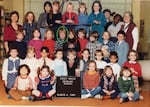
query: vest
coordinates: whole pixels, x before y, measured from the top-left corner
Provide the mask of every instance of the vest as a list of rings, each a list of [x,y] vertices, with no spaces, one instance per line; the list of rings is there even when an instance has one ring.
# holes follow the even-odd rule
[[[18,70],[20,63],[20,59],[15,60],[14,62],[8,58],[8,71],[12,71],[15,66],[15,69]]]

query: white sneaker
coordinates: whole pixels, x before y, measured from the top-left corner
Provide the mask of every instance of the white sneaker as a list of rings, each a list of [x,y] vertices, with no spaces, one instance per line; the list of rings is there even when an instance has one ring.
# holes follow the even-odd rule
[[[86,99],[92,96],[91,95],[90,93],[87,94],[85,94],[81,95],[81,99]]]
[[[144,100],[144,97],[140,95],[139,99],[142,100]]]
[[[99,94],[95,95],[94,98],[96,98],[100,99],[101,97],[101,95]]]

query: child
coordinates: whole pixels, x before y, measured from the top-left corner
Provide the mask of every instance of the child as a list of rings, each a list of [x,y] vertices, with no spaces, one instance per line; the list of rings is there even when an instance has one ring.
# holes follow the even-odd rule
[[[18,31],[16,37],[16,41],[12,43],[14,44],[11,44],[15,46],[13,47],[17,47],[19,52],[19,55],[18,56],[22,59],[24,59],[26,57],[27,45],[23,40],[24,36],[23,32],[22,31]]]
[[[25,35],[24,41],[28,44],[28,43],[32,38],[32,34],[33,30],[37,27],[37,24],[35,20],[35,16],[33,12],[32,11],[28,11],[25,15],[23,24],[23,28]]]
[[[86,26],[88,23],[88,18],[86,4],[84,3],[80,3],[78,10],[78,18],[79,24],[78,22],[79,26],[76,27],[76,30],[83,29],[88,33],[88,26]]]
[[[2,80],[4,80],[5,90],[6,88],[6,92],[8,95],[9,90],[14,86],[15,80],[18,74],[18,68],[21,63],[22,60],[18,57],[18,49],[15,47],[11,47],[9,51],[9,55],[11,55],[6,59],[4,60],[2,68]]]
[[[9,91],[10,96],[16,100],[23,100],[28,99],[29,101],[31,97],[32,99],[31,95],[31,91],[33,87],[32,81],[30,77],[28,76],[30,72],[30,68],[25,64],[24,64],[20,66],[19,65],[18,71],[19,75],[17,77],[15,81],[14,87],[10,89],[12,90]]]
[[[110,9],[104,9],[103,12],[105,16],[106,20],[105,31],[107,31],[107,29],[112,23],[112,18],[111,17],[113,13],[112,14]]]
[[[75,71],[78,67],[79,62],[78,61],[76,53],[74,50],[69,50],[67,53],[67,62],[66,60],[67,65],[67,69],[68,73],[67,72],[68,76],[75,76],[76,72],[75,74]]]
[[[68,25],[65,26],[69,29],[74,29],[73,23],[74,24],[78,24],[78,16],[74,11],[74,5],[70,2],[69,2],[66,7],[66,11],[63,15],[62,18],[62,22]]]
[[[49,67],[51,70],[52,68],[53,59],[52,61],[49,57],[48,59],[49,53],[49,49],[46,47],[42,47],[40,51],[41,53],[41,57],[42,58],[38,59],[38,65],[40,68],[44,65],[50,66]]]
[[[97,67],[98,71],[99,69],[100,74],[102,74],[104,69],[107,64],[106,62],[102,60],[103,58],[103,54],[101,50],[96,50],[95,53],[95,59],[97,60],[95,60]]]
[[[52,69],[54,70],[55,76],[67,76],[68,71],[67,70],[67,66],[65,61],[63,61],[63,50],[59,49],[61,50],[56,50],[55,57],[54,61],[53,62]]]
[[[44,47],[48,47],[49,51],[49,56],[48,57],[52,59],[54,58],[54,51],[55,41],[53,40],[54,38],[54,34],[52,30],[51,29],[47,29],[45,32],[45,40],[43,41],[43,45]]]
[[[97,31],[99,35],[98,41],[101,43],[102,43],[102,35],[104,31],[104,28],[106,24],[106,19],[103,13],[101,12],[102,8],[100,1],[97,0],[93,2],[92,7],[92,12],[89,16],[88,19],[88,23],[92,25],[92,31]]]
[[[81,99],[85,99],[90,97],[94,97],[95,96],[100,92],[101,88],[99,85],[100,80],[100,76],[98,72],[96,70],[97,66],[96,68],[96,64],[95,61],[91,61],[89,62],[87,68],[88,66],[88,70],[84,73],[83,80],[84,89],[82,89],[81,95]]]
[[[115,51],[111,51],[113,52],[110,52],[110,57],[109,55],[110,63],[107,64],[112,67],[114,76],[115,76],[117,80],[118,80],[118,79],[120,76],[121,66],[117,63],[118,61],[118,56],[116,52]]]
[[[105,98],[109,98],[114,99],[118,96],[119,92],[119,91],[115,75],[113,74],[113,70],[110,66],[106,66],[104,70],[104,72],[100,82],[100,86],[102,89],[100,93],[101,97],[102,100],[103,96]]]
[[[86,48],[90,50],[90,60],[94,60],[95,58],[95,52],[97,49],[101,49],[101,44],[97,41],[98,37],[98,32],[97,31],[93,31],[90,35],[89,42],[87,43]]]
[[[79,69],[81,81],[81,88],[83,88],[83,76],[86,71],[87,71],[87,67],[89,60],[90,62],[90,51],[88,49],[84,49],[81,54],[82,55],[82,59],[80,61]]]
[[[69,35],[68,42],[64,43],[63,48],[64,52],[66,52],[71,49],[72,50],[73,50],[77,53],[81,50],[80,45],[80,43],[77,38],[75,34],[75,31],[72,29],[69,30]]]
[[[33,85],[34,85],[34,79],[36,75],[37,77],[37,71],[38,67],[39,67],[37,62],[39,61],[35,58],[36,52],[36,51],[34,47],[29,46],[27,49],[27,53],[26,58],[22,61],[22,65],[23,64],[29,65],[27,66],[29,67],[31,72],[29,74],[30,78],[31,77]]]
[[[108,31],[104,31],[103,36],[102,34],[103,39],[102,46],[107,46],[108,48],[108,50],[109,52],[114,51],[115,47],[115,45],[112,41],[108,40],[110,39],[110,33]]]
[[[61,28],[56,32],[58,32],[58,36],[55,44],[55,50],[62,49],[63,49],[63,44],[68,41],[68,39],[67,30],[63,27]]]
[[[133,101],[131,100],[136,101],[137,101],[142,98],[139,97],[139,92],[135,91],[134,84],[134,82],[131,76],[132,72],[131,71],[128,67],[123,67],[121,71],[120,76],[118,80],[118,85],[120,92],[120,103],[125,102],[130,100]]]
[[[33,30],[33,36],[32,40],[29,41],[28,46],[31,46],[35,48],[36,50],[36,57],[38,60],[41,56],[40,53],[40,50],[43,44],[42,40],[40,40],[40,31],[38,29],[34,29],[36,30]]]
[[[118,40],[119,41],[115,43],[115,50],[117,53],[119,59],[118,60],[118,64],[122,66],[122,64],[124,64],[127,60],[127,55],[129,50],[129,46],[127,42],[123,39],[125,39],[125,32],[123,31],[119,31],[117,34]]]
[[[140,89],[139,91],[140,88],[138,87],[141,86],[142,82],[142,72],[141,65],[136,61],[137,57],[137,52],[135,50],[131,50],[128,55],[128,57],[129,61],[126,62],[122,65],[128,67],[129,67],[132,72],[132,77],[134,81],[134,85],[137,92],[138,91],[139,93]]]
[[[104,45],[101,47],[101,50],[103,54],[103,60],[107,63],[111,62],[110,61],[109,58],[110,52],[109,54],[108,47]]]
[[[78,53],[78,57],[81,57],[81,52],[84,51],[82,50],[86,48],[86,45],[88,41],[86,38],[86,31],[85,30],[81,28],[81,29],[78,30],[78,40],[80,44],[80,48],[81,48],[79,52]]]
[[[53,72],[54,71],[51,71],[49,67],[44,65],[44,66],[41,67],[38,71],[38,75],[35,79],[36,86],[34,90],[33,89],[32,93],[35,97],[34,96],[33,100],[39,100],[48,99],[52,99],[52,97],[56,92],[52,87],[53,83],[54,85],[55,80],[55,76]]]

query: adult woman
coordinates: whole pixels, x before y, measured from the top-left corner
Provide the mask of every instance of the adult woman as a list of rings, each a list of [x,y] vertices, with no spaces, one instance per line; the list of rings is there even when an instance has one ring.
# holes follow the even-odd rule
[[[17,31],[21,31],[22,30],[22,26],[18,24],[19,17],[19,13],[16,11],[12,11],[10,14],[10,24],[6,25],[4,28],[4,46],[6,53],[7,54],[10,48],[11,45],[12,47],[12,44],[15,40],[16,42],[16,33]]]
[[[126,33],[126,39],[125,37],[126,42],[129,44],[129,48],[130,50],[134,49],[132,50],[137,50],[137,49],[139,38],[138,30],[134,22],[133,21],[133,17],[132,13],[128,11],[129,12],[125,12],[124,15],[123,20],[124,18],[124,23],[125,23],[123,27],[122,26],[122,30]]]

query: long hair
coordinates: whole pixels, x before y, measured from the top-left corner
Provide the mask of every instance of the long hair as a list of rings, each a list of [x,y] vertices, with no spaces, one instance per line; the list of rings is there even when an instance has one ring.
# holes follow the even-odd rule
[[[31,11],[29,11],[25,14],[24,19],[24,23],[29,21],[28,20],[27,18],[29,14],[32,14],[33,16],[33,21],[31,22],[35,22],[35,16],[33,12]]]
[[[99,10],[101,13],[102,7],[101,2],[97,0],[93,2],[92,7],[92,11],[94,14],[94,6],[96,3],[99,4],[100,9]]]

